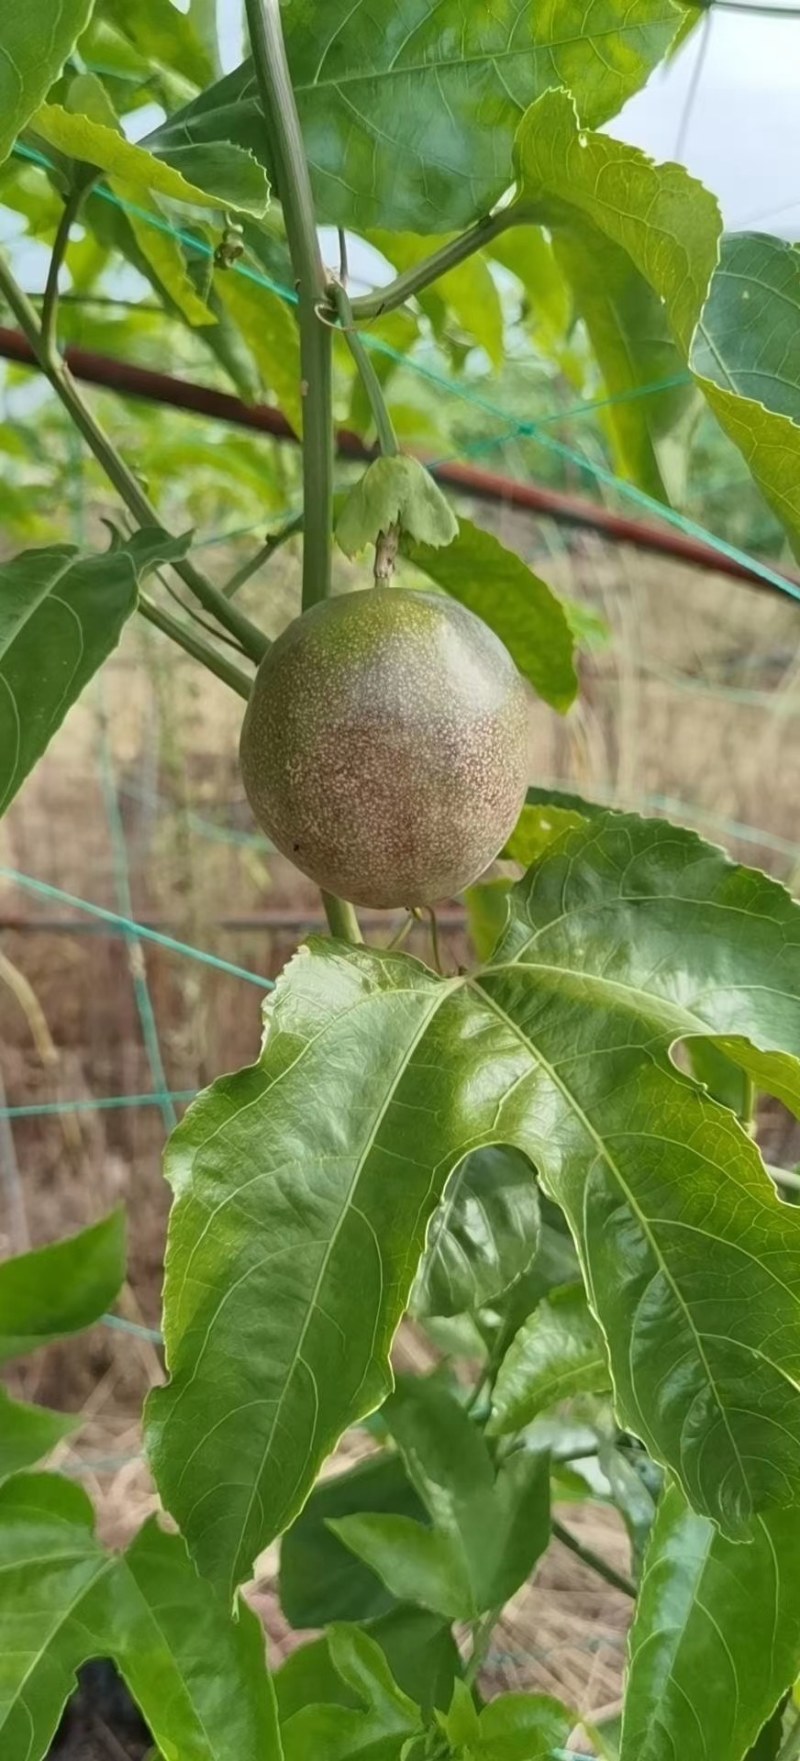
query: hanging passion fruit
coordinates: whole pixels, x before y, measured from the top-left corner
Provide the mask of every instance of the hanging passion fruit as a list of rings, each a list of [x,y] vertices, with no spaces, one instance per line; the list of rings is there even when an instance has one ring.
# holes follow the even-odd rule
[[[475,880],[495,857],[516,823],[526,793],[528,736],[527,687],[502,642],[479,618],[450,597],[394,587],[352,593],[321,603],[290,624],[261,662],[243,725],[240,753],[243,781],[255,818],[277,847],[325,890],[358,904],[384,908],[430,904],[456,893]]]

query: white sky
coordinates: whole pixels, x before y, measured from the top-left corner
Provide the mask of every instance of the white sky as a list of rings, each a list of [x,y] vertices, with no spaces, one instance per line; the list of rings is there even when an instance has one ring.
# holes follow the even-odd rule
[[[800,19],[717,10],[689,42],[671,67],[656,73],[645,90],[634,98],[611,127],[613,134],[645,149],[656,159],[675,158],[681,139],[681,125],[693,75],[698,77],[680,158],[719,198],[728,230],[759,228],[800,239]]]

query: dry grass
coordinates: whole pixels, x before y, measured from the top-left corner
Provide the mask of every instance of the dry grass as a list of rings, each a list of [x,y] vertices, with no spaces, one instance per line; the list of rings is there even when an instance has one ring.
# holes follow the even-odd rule
[[[684,817],[730,850],[788,880],[800,875],[800,678],[794,609],[763,593],[581,538],[551,557],[552,535],[511,514],[495,521],[503,537],[564,589],[607,617],[614,640],[585,663],[583,701],[565,722],[541,707],[534,712],[539,777],[651,811],[666,797],[684,803]],[[116,910],[125,896],[103,785],[103,762],[116,780],[134,912],[164,923],[177,938],[261,974],[275,974],[319,909],[314,889],[254,841],[234,758],[241,706],[148,632],[135,628],[38,769],[3,825],[0,861]],[[134,994],[133,974],[145,970],[169,1086],[187,1092],[257,1054],[260,992],[239,980],[158,948],[140,950],[86,925],[69,934],[63,920],[76,915],[7,884],[0,889],[3,952],[22,984],[0,964],[0,1103],[14,1107],[147,1093],[153,1085]],[[80,1228],[123,1199],[130,1222],[128,1317],[157,1326],[167,1198],[159,1167],[165,1124],[157,1106],[0,1121],[0,1249],[13,1250]],[[81,1434],[62,1452],[65,1471],[79,1474],[95,1500],[101,1532],[112,1542],[123,1542],[156,1503],[140,1452],[138,1417],[143,1395],[161,1373],[152,1344],[99,1327],[83,1340],[54,1348],[13,1378],[20,1390],[84,1413]],[[588,1716],[619,1696],[628,1605],[556,1544],[499,1627],[488,1673],[495,1686],[536,1686],[561,1696]],[[624,1567],[628,1545],[613,1513],[591,1506],[567,1514],[594,1548]],[[294,1641],[279,1615],[269,1559],[255,1594],[279,1655]],[[785,1116],[771,1113],[770,1156],[776,1160],[799,1153]],[[296,563],[286,559],[273,616],[284,615],[296,586]],[[445,956],[455,962],[465,954],[462,928],[444,931]],[[426,931],[420,928],[408,945],[428,958]],[[365,1446],[358,1436],[344,1440],[340,1461]],[[260,927],[231,922],[262,915]]]

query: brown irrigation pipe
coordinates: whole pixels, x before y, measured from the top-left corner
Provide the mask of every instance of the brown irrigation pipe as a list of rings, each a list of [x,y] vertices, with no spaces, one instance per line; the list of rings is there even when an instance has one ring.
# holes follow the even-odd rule
[[[477,499],[544,515],[564,524],[599,532],[611,539],[769,589],[773,585],[745,565],[684,534],[616,514],[585,499],[530,483],[523,483],[452,461],[435,467],[438,480]],[[66,349],[65,360],[75,378],[122,395],[183,410],[295,443],[298,438],[280,411],[264,404],[249,404],[231,394],[73,346]],[[31,367],[38,366],[30,345],[19,331],[0,327],[0,357]],[[373,456],[358,436],[343,428],[338,434],[338,452],[344,458],[363,460]]]

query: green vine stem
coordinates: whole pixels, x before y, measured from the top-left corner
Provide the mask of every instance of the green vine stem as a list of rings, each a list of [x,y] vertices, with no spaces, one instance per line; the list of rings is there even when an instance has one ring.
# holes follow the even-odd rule
[[[359,374],[376,427],[379,447],[382,454],[390,457],[397,456],[399,447],[378,376],[369,353],[356,329],[351,302],[343,285],[335,282],[331,287],[330,296],[339,318],[342,331]]]
[[[216,625],[207,620],[194,606],[185,602],[170,581],[162,567],[158,567],[153,570],[154,577],[161,583],[168,594],[193,624],[217,641],[230,648],[239,658],[248,659],[244,651],[235,639]]]
[[[56,352],[48,353],[43,337],[41,324],[34,308],[17,282],[6,260],[0,254],[0,289],[35,354],[37,363],[71,417],[76,427],[139,526],[162,526],[158,512],[102,427],[85,403],[66,365]],[[240,644],[249,658],[257,664],[270,645],[266,636],[247,618],[187,559],[180,559],[171,565],[198,601]]]
[[[241,565],[224,586],[222,590],[227,598],[232,598],[249,579],[270,561],[280,548],[293,537],[298,535],[303,531],[304,521],[304,513],[299,513],[278,531],[269,535],[258,552]]]
[[[41,340],[43,349],[48,359],[54,366],[58,367],[57,340],[57,319],[59,299],[58,277],[66,256],[72,226],[78,219],[86,196],[96,175],[92,172],[76,183],[67,194],[53,244],[41,311]]]
[[[374,319],[399,307],[498,237],[522,218],[515,208],[509,207],[495,214],[484,217],[466,232],[450,240],[437,251],[402,274],[386,286],[352,301],[352,317],[357,322]]]
[[[195,658],[247,702],[251,692],[251,682],[242,670],[215,650],[189,626],[175,618],[146,595],[139,593],[138,610],[145,619],[171,638],[175,643]]]
[[[329,279],[320,254],[309,171],[286,56],[280,13],[280,0],[244,0],[258,91],[264,118],[274,176],[298,290],[302,380],[304,396],[303,450],[303,481],[304,499],[303,607],[304,611],[330,596],[332,574],[334,449],[333,395],[332,386],[333,328],[324,313],[329,304]],[[322,898],[331,934],[353,943],[363,940],[353,905],[323,891]]]
[[[619,1572],[611,1565],[592,1550],[586,1547],[565,1527],[555,1519],[552,1522],[552,1535],[557,1539],[585,1565],[612,1586],[635,1601],[638,1593],[637,1588],[631,1579]]]
[[[303,570],[303,609],[325,599],[330,592],[332,553],[334,444],[332,379],[332,330],[322,314],[328,303],[328,277],[320,253],[309,173],[284,46],[279,0],[245,0],[255,73],[298,292],[304,412],[303,455],[305,527]]]
[[[502,1614],[503,1604],[490,1610],[474,1623],[472,1631],[472,1648],[463,1677],[469,1686],[473,1686],[488,1657],[493,1632]]]

